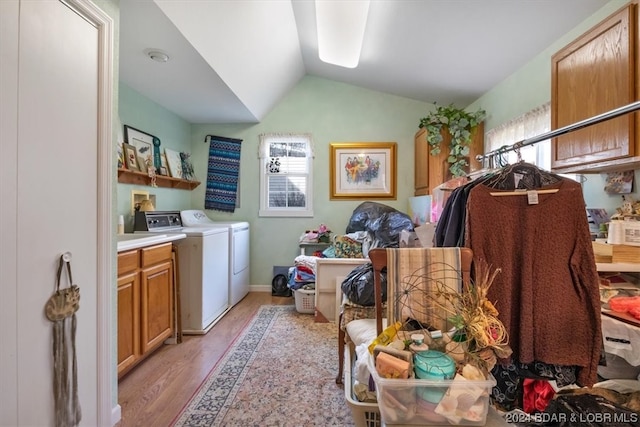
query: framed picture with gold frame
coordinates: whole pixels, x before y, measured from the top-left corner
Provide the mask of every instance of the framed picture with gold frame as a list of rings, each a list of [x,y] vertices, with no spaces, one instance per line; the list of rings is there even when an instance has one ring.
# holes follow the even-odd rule
[[[385,199],[396,199],[396,162],[397,144],[393,142],[342,142],[330,144],[330,200]]]

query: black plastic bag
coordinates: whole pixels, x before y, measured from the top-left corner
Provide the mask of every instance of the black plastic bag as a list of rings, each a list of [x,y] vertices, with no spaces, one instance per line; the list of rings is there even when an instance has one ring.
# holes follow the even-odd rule
[[[640,414],[598,395],[588,394],[561,394],[552,399],[544,412],[535,415],[542,422],[532,425],[551,425],[559,427],[640,427]]]
[[[368,201],[360,204],[353,212],[346,229],[347,234],[359,231],[366,231],[371,235],[373,240],[370,248],[379,247],[399,247],[399,237],[402,230],[414,231],[412,219],[407,215],[389,206],[375,202]]]
[[[374,271],[371,263],[366,263],[360,265],[355,268],[346,276],[341,285],[341,289],[351,302],[364,306],[375,306],[374,285]],[[386,267],[382,269],[381,275],[382,301],[386,301],[387,293]]]

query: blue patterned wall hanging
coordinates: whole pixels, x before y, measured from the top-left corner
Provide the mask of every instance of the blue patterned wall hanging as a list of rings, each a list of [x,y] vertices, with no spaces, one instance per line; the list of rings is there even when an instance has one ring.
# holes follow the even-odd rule
[[[227,212],[234,212],[236,204],[240,163],[241,147],[242,140],[217,136],[209,135],[210,140],[209,159],[208,164],[207,183],[205,197],[205,209],[209,209]]]

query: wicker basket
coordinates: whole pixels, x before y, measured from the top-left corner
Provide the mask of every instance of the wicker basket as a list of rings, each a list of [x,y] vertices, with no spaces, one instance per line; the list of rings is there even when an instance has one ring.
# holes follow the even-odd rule
[[[305,314],[315,314],[315,290],[298,289],[294,290],[295,304],[297,312]]]

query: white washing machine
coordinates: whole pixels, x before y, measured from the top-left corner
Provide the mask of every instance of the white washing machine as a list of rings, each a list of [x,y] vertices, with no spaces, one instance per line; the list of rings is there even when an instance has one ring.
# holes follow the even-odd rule
[[[248,222],[242,221],[213,221],[201,210],[183,210],[181,213],[181,218],[184,229],[191,227],[224,227],[228,229],[229,233],[229,239],[228,243],[229,253],[229,264],[228,268],[229,282],[229,305],[233,306],[246,296],[249,291],[250,279],[250,226]]]
[[[229,232],[228,227],[183,227],[180,220],[180,211],[173,212],[137,212],[134,229],[138,231],[165,233],[177,232],[186,234],[186,238],[173,242],[177,247],[178,257],[180,310],[181,328],[183,334],[206,334],[229,309],[229,278],[228,274],[229,256],[228,248]]]

